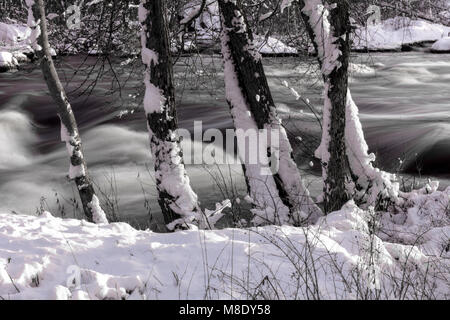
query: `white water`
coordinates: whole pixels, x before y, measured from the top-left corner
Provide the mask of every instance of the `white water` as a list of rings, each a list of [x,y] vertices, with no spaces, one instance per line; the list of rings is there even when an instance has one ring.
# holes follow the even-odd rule
[[[405,159],[402,169],[417,175],[415,168],[422,165],[422,173],[438,176],[446,186],[450,173],[450,55],[434,55],[416,52],[396,54],[379,54],[371,56],[360,56],[353,62],[365,66],[353,68],[352,89],[354,97],[359,106],[366,136],[372,150],[377,153],[382,167],[394,170],[399,166],[398,158]],[[34,214],[41,203],[55,214],[60,214],[63,203],[66,215],[73,216],[73,208],[66,200],[76,197],[72,183],[65,178],[68,170],[68,161],[64,147],[59,141],[59,128],[50,99],[45,95],[46,89],[39,72],[35,70],[31,74],[23,71],[12,74],[0,74],[0,211]],[[121,218],[143,226],[149,226],[149,215],[145,203],[145,198],[149,199],[151,213],[160,221],[159,213],[152,173],[152,166],[144,117],[142,111],[118,119],[119,109],[104,107],[106,98],[97,97],[86,102],[76,100],[73,104],[81,129],[85,153],[91,174],[102,189],[117,196]],[[314,84],[311,75],[305,76],[306,65],[300,66],[296,58],[267,60],[266,70],[275,100],[279,105],[279,111],[290,130],[296,135],[302,135],[306,132],[318,135],[318,128],[306,107],[301,105],[281,83],[285,80],[309,97],[314,105],[320,106],[321,83]],[[220,88],[211,95],[205,90],[192,90],[184,92],[183,102],[178,109],[181,128],[192,128],[192,120],[204,120],[204,129],[212,127],[222,129],[231,127],[227,104],[224,100],[223,92]],[[223,197],[215,183],[202,166],[188,166],[188,171],[194,188],[205,206],[214,207],[214,201],[222,201]],[[245,186],[240,167],[234,164],[231,168],[233,181],[238,185],[241,194],[245,195]],[[319,179],[311,176],[313,191],[320,189]],[[136,72],[134,87],[140,83],[140,72]],[[301,163],[309,163],[312,158],[304,154]],[[228,167],[222,166],[221,170],[228,171]],[[114,177],[112,189],[110,181]]]

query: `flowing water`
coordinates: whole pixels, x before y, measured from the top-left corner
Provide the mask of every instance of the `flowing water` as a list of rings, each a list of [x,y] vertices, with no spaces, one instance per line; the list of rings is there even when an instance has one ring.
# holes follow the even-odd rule
[[[450,174],[450,55],[435,55],[421,52],[362,55],[353,57],[351,87],[354,99],[359,107],[366,138],[372,151],[378,155],[378,165],[386,170],[403,172],[409,177],[434,177],[439,179],[443,188],[449,184]],[[76,215],[72,199],[76,199],[72,183],[67,181],[68,161],[64,145],[59,140],[59,121],[39,70],[27,67],[20,71],[0,74],[0,211],[33,214],[41,208],[69,216]],[[81,132],[85,153],[90,171],[101,191],[101,199],[111,199],[121,219],[146,228],[150,219],[160,220],[154,185],[145,119],[140,103],[142,97],[140,68],[123,68],[115,75],[122,80],[128,79],[121,96],[110,93],[113,74],[100,78],[90,97],[71,95],[71,101]],[[301,61],[297,58],[273,58],[265,60],[266,72],[279,112],[292,136],[309,137],[310,148],[293,139],[297,160],[314,193],[320,190],[319,165],[309,168],[315,141],[319,138],[319,126],[308,107],[297,100],[282,82],[286,81],[304,95],[320,110],[321,86],[315,68],[306,61]],[[210,128],[226,129],[233,127],[224,96],[220,56],[181,58],[176,64],[179,126],[191,130],[195,120],[202,120],[204,130]],[[245,194],[245,185],[239,166],[205,167],[201,165],[189,165],[188,170],[194,189],[198,192],[202,205],[210,208],[226,197],[207,170],[221,170],[227,180],[231,180],[241,194]],[[66,57],[57,66],[69,92],[85,84],[86,72],[73,72],[83,62],[91,66],[96,58]],[[196,157],[202,142],[196,141]],[[95,78],[97,68],[90,76]]]

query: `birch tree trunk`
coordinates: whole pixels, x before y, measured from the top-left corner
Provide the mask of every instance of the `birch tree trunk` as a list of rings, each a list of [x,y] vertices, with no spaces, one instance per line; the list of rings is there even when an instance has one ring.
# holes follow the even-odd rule
[[[222,50],[225,67],[225,80],[227,95],[227,100],[230,106],[235,128],[243,130],[257,130],[265,129],[269,132],[273,130],[278,133],[279,140],[269,139],[266,147],[267,157],[273,161],[279,161],[278,171],[264,177],[260,173],[262,168],[251,164],[243,164],[249,193],[253,198],[255,205],[261,209],[265,206],[274,212],[257,212],[256,216],[261,223],[268,222],[280,224],[291,224],[298,225],[308,219],[314,220],[321,215],[321,211],[312,200],[308,191],[304,185],[292,155],[292,149],[285,130],[276,114],[276,110],[261,60],[261,56],[253,46],[253,35],[239,6],[234,1],[218,0],[222,23]],[[278,159],[273,160],[273,151],[278,152]]]
[[[187,224],[200,219],[201,211],[198,204],[197,196],[190,186],[190,182],[186,172],[179,140],[176,131],[178,127],[176,115],[172,63],[166,18],[166,5],[164,0],[142,0],[139,10],[139,19],[142,26],[141,42],[142,46],[142,58],[146,68],[144,81],[146,86],[144,105],[150,137],[150,144],[155,164],[155,172],[156,184],[159,196],[158,200],[168,229],[173,230],[177,228],[188,228]]]
[[[28,25],[32,30],[31,38],[33,47],[38,57],[42,71],[50,93],[57,106],[57,112],[61,121],[61,140],[66,143],[67,150],[70,158],[69,178],[75,181],[82,205],[84,213],[88,221],[98,223],[107,223],[106,215],[101,208],[98,199],[95,194],[92,182],[87,172],[87,168],[82,149],[81,139],[78,130],[76,121],[72,109],[58,75],[52,58],[50,45],[48,40],[47,25],[44,2],[43,0],[27,0],[28,10]]]

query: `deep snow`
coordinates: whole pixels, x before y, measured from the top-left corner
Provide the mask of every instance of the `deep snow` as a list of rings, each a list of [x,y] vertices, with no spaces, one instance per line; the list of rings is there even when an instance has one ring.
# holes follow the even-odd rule
[[[78,220],[54,218],[48,211],[38,217],[0,213],[0,299],[245,299],[254,298],[293,299],[341,298],[356,299],[370,298],[411,299],[450,298],[450,216],[449,209],[450,187],[444,192],[431,192],[435,186],[429,185],[430,194],[412,194],[407,212],[394,215],[360,210],[351,201],[341,210],[321,219],[314,225],[302,228],[273,226],[249,229],[230,229],[209,231],[195,230],[164,234],[136,230],[124,223],[101,224],[97,225]],[[82,280],[78,289],[72,286],[73,275],[79,267]]]
[[[387,19],[380,24],[357,28],[353,37],[353,48],[360,50],[400,50],[403,45],[411,44],[429,41],[435,41],[447,36],[450,32],[450,27],[419,20],[414,20],[403,17],[398,17],[391,19]]]
[[[446,37],[439,40],[435,43],[433,45],[431,49],[434,52],[450,53],[450,36],[448,37]]]

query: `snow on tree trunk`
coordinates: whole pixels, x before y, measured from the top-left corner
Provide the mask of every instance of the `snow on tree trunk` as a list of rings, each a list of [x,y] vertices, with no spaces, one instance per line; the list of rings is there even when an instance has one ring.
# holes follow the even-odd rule
[[[324,206],[327,213],[339,210],[350,199],[347,190],[348,163],[346,156],[345,131],[346,107],[348,80],[348,70],[350,50],[350,27],[348,5],[344,2],[332,8],[330,19],[328,19],[329,12],[324,6],[320,7],[317,1],[307,1],[302,12],[307,13],[313,30],[316,47],[320,53],[323,79],[325,84],[324,93],[323,124],[323,130],[321,143],[315,155],[322,161],[324,184]]]
[[[166,20],[166,6],[164,0],[142,0],[139,9],[139,20],[142,26],[141,39],[143,63],[146,67],[144,83],[146,87],[144,102],[151,148],[155,164],[155,174],[156,184],[159,196],[158,200],[168,229],[173,230],[177,228],[187,228],[189,223],[200,220],[201,213],[197,196],[190,186],[190,182],[185,169],[179,138],[176,132],[177,128],[177,122],[175,106],[175,97],[173,83],[173,74]]]
[[[373,166],[373,162],[377,159],[373,153],[369,154],[369,149],[364,137],[362,126],[360,121],[358,108],[354,102],[351,95],[350,90],[348,90],[346,112],[346,145],[347,155],[355,186],[356,197],[359,203],[364,203],[369,206],[377,206],[384,209],[392,203],[398,204],[402,203],[399,197],[399,184],[395,175],[378,169]]]
[[[330,196],[333,190],[329,186],[334,185],[341,189],[344,181],[337,182],[331,171],[338,170],[339,180],[343,177],[347,166],[346,161],[354,182],[346,184],[348,192],[360,203],[369,206],[386,206],[391,202],[397,203],[399,186],[392,182],[396,176],[372,167],[376,156],[369,153],[358,114],[358,108],[352,99],[348,85],[348,66],[350,50],[349,36],[348,9],[347,4],[339,4],[317,0],[300,0],[300,6],[302,15],[309,35],[315,47],[325,84],[323,119],[323,133],[321,143],[315,155],[324,163],[325,201],[332,201],[336,196]],[[342,121],[345,121],[345,153],[342,149]],[[327,206],[327,211],[338,209],[333,206]],[[336,192],[337,198],[344,202],[345,197],[339,198]],[[345,114],[342,108],[345,103]],[[343,156],[348,157],[344,162]],[[330,10],[332,14],[329,20]]]
[[[50,93],[57,106],[57,112],[61,121],[61,140],[66,143],[67,150],[70,158],[69,178],[75,181],[79,194],[84,212],[88,221],[98,223],[108,223],[106,216],[104,212],[99,205],[99,201],[95,194],[92,182],[88,174],[85,160],[83,154],[81,140],[78,130],[77,125],[72,109],[58,75],[51,54],[51,50],[48,39],[47,26],[44,2],[43,0],[26,0],[28,8],[28,25],[32,30],[31,38],[32,46],[36,53],[41,63],[41,68]]]
[[[255,132],[264,128],[268,132],[277,131],[279,136],[279,141],[268,140],[264,150],[268,150],[262,162],[268,161],[274,151],[279,157],[278,171],[267,175],[263,174],[264,168],[259,164],[243,163],[248,189],[253,202],[255,216],[254,223],[258,224],[267,223],[298,225],[307,219],[314,220],[323,213],[311,199],[309,192],[304,185],[292,155],[292,149],[285,130],[276,114],[276,108],[266,78],[260,56],[253,44],[253,35],[241,11],[234,1],[219,0],[219,6],[221,14],[222,28],[221,40],[225,71],[226,94],[237,134],[251,130]],[[241,158],[247,159],[246,151],[240,150]]]

